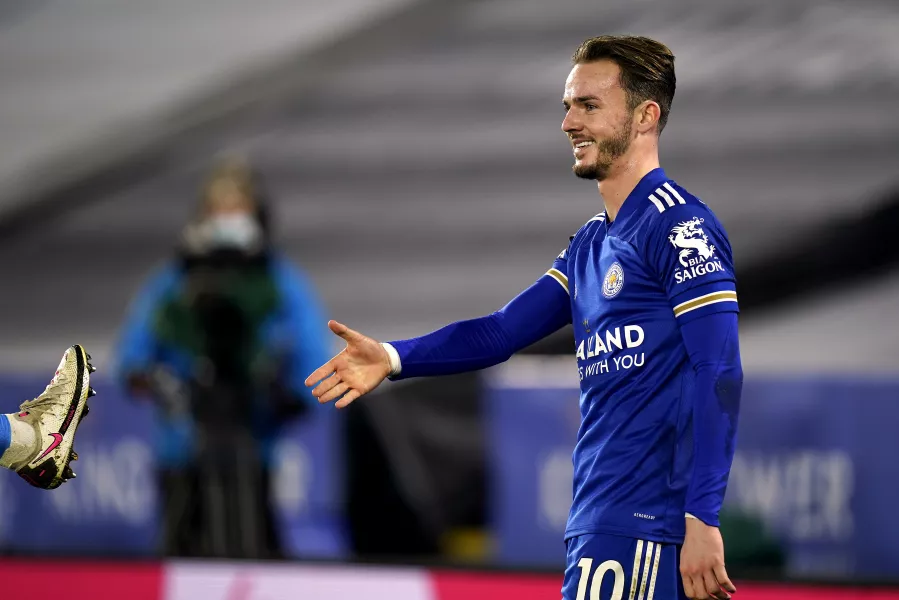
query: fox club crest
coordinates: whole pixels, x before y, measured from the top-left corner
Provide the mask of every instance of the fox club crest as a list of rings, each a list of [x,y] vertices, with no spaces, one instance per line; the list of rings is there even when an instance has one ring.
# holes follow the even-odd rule
[[[608,269],[603,280],[602,291],[603,295],[607,298],[614,298],[621,290],[624,283],[624,274],[621,265],[616,261]]]

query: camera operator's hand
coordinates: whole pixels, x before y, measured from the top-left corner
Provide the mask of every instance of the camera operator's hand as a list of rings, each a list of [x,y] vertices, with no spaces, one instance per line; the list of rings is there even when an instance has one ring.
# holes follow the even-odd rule
[[[330,330],[346,341],[347,345],[345,349],[309,376],[305,382],[306,386],[318,385],[311,392],[322,404],[340,398],[335,406],[342,409],[361,396],[375,389],[390,373],[389,357],[383,347],[375,340],[332,320],[328,324]]]

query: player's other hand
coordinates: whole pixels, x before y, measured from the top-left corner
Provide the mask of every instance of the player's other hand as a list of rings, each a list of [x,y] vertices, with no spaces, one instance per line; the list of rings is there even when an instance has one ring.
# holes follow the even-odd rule
[[[719,529],[708,525],[697,519],[687,518],[685,539],[681,552],[680,570],[686,595],[691,599],[702,600],[712,598],[723,600],[731,598],[730,594],[735,593],[736,589],[725,571],[723,542]]]
[[[361,396],[373,390],[388,376],[390,371],[389,358],[383,347],[375,340],[349,328],[341,323],[331,320],[328,324],[331,331],[346,341],[346,348],[310,375],[305,382],[306,387],[316,385],[312,392],[321,404],[338,399],[336,408],[343,408]]]

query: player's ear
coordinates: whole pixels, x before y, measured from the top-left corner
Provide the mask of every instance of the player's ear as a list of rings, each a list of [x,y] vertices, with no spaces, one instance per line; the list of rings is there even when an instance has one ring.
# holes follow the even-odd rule
[[[635,122],[638,133],[647,133],[657,128],[659,120],[661,114],[661,110],[657,102],[651,100],[647,100],[638,105],[635,111]]]

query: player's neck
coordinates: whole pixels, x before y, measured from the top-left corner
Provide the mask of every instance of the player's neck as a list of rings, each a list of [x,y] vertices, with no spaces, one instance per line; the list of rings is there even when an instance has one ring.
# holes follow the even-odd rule
[[[657,152],[643,157],[627,156],[622,156],[620,162],[614,165],[608,177],[598,183],[598,189],[604,203],[607,221],[614,221],[623,204],[629,195],[646,174],[660,166]]]

